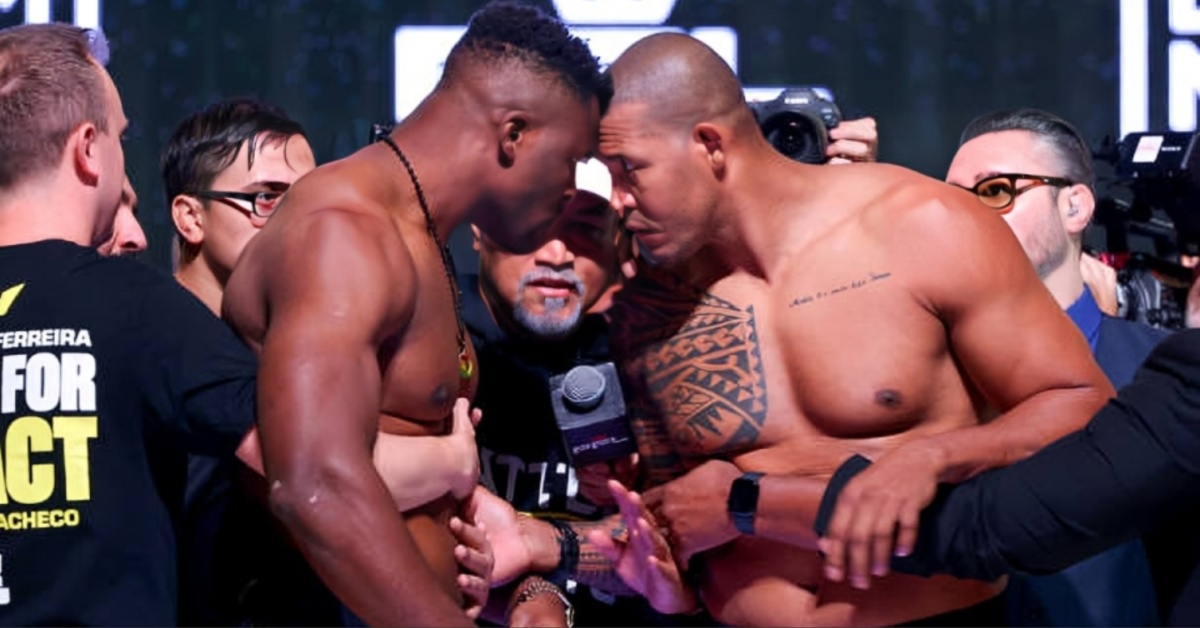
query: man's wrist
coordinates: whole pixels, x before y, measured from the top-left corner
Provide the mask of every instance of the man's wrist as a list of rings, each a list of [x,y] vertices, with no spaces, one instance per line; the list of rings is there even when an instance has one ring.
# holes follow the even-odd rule
[[[529,515],[521,514],[518,520],[518,527],[523,541],[530,554],[530,571],[537,573],[543,573],[555,571],[560,565],[560,545],[558,537],[558,532],[553,525]]]
[[[909,442],[906,446],[920,447],[922,458],[927,459],[934,470],[939,482],[959,482],[962,478],[956,478],[959,472],[952,456],[955,446],[954,439],[948,439],[944,433]]]
[[[764,474],[755,472],[747,472],[732,481],[726,502],[729,518],[735,530],[740,534],[751,536],[755,535],[755,520],[757,512],[760,492],[759,483]]]

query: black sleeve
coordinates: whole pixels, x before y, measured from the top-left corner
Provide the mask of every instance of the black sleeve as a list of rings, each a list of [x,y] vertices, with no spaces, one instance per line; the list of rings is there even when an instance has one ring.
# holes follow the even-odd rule
[[[915,555],[892,561],[896,571],[920,575],[944,573],[962,577],[989,580],[1007,572],[1051,573],[1148,531],[1200,497],[1200,330],[1181,332],[1161,343],[1135,377],[1083,430],[1063,438],[1028,459],[1007,468],[990,471],[960,485],[943,487],[934,502],[923,512]],[[825,501],[836,501],[836,487],[831,486]]]
[[[201,302],[171,279],[165,279],[143,289],[139,330],[142,347],[138,375],[146,400],[163,422],[168,432],[177,436],[182,447],[192,453],[222,456],[231,454],[254,424],[256,395],[256,361],[253,355],[227,325],[207,309]]]

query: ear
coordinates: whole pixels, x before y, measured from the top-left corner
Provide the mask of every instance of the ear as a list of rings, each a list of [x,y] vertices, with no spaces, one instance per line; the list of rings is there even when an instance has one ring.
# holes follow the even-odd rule
[[[68,138],[67,150],[70,154],[74,168],[81,181],[88,185],[97,185],[101,174],[101,162],[103,158],[98,144],[99,132],[95,125],[90,122],[85,122],[75,129]]]
[[[702,147],[706,158],[715,172],[723,172],[726,164],[726,154],[724,150],[724,130],[716,125],[705,122],[696,125],[693,129],[692,139],[698,146]]]
[[[1095,209],[1095,198],[1092,192],[1086,185],[1077,184],[1065,189],[1058,196],[1058,208],[1067,232],[1073,235],[1079,235],[1084,231],[1090,222]]]
[[[480,250],[480,240],[481,234],[478,226],[471,222],[470,228],[473,235],[473,247],[474,251],[479,252]]]
[[[515,163],[518,147],[524,144],[529,128],[529,122],[523,113],[517,112],[507,114],[499,127],[499,136],[498,153],[501,163],[505,168],[510,167]]]
[[[203,243],[205,234],[205,221],[206,217],[204,209],[199,200],[193,197],[185,195],[178,195],[172,200],[171,213],[176,230],[187,243],[198,246]]]

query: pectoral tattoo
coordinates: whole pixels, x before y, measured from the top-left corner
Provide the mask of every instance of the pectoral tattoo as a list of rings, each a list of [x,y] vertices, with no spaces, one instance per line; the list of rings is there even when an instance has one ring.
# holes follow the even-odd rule
[[[827,290],[822,290],[796,298],[789,303],[789,307],[797,307],[824,300],[855,290],[863,288],[871,284],[884,280],[891,276],[891,272],[879,273],[869,272],[866,276]]]

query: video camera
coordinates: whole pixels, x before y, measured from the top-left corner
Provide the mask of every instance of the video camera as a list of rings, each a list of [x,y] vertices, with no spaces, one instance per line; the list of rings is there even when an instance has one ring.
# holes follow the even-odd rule
[[[1187,293],[1193,272],[1179,264],[1179,255],[1200,255],[1200,153],[1200,134],[1188,132],[1129,133],[1119,144],[1108,138],[1094,157],[1113,166],[1115,193],[1098,200],[1094,223],[1104,227],[1109,263],[1118,269],[1118,300],[1122,317],[1173,330],[1183,326]]]
[[[782,154],[796,161],[811,164],[824,164],[827,160],[825,152],[829,144],[829,131],[841,122],[841,113],[828,89],[817,87],[795,87],[785,89],[774,99],[767,101],[752,101],[748,103],[765,137],[772,146]]]

